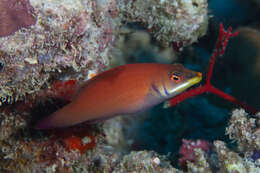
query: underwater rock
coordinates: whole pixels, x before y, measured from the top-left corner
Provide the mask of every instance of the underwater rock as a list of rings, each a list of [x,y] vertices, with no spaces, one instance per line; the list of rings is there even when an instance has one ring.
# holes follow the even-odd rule
[[[197,158],[197,156],[200,160],[203,155],[203,154],[200,153],[203,152],[208,153],[211,147],[211,146],[210,142],[203,140],[195,140],[197,141],[187,140],[183,139],[182,141],[182,145],[179,150],[179,153],[183,156],[179,159],[179,163],[182,168],[185,169],[186,167],[187,162],[194,162]],[[195,149],[199,149],[202,151],[198,152],[195,152]],[[201,155],[201,157],[198,157],[198,155]],[[201,161],[198,162],[201,163]],[[209,167],[208,165],[207,167]]]
[[[146,27],[154,34],[155,38],[163,44],[168,45],[173,42],[182,44],[184,46],[192,43],[197,41],[197,39],[205,34],[207,29],[207,22],[208,18],[207,13],[207,1],[205,0],[188,1],[182,0],[172,0],[164,1],[151,0],[147,1],[137,0],[132,0],[128,1],[120,0],[119,3],[120,16],[127,21],[133,22],[133,21],[142,23]]]
[[[60,1],[44,0],[29,0],[35,12],[36,24],[29,27],[20,29],[8,36],[0,38],[0,74],[0,78],[2,102],[11,103],[28,93],[34,93],[39,90],[46,91],[54,86],[59,87],[61,83],[70,86],[65,90],[69,92],[77,81],[89,79],[89,73],[102,71],[110,62],[108,55],[119,25],[114,20],[119,13],[116,1],[112,0],[87,1],[73,0]],[[75,134],[65,139],[48,132],[38,131],[29,128],[30,117],[28,109],[23,102],[19,111],[12,105],[5,110],[6,106],[1,108],[0,119],[0,172],[116,172],[167,172],[171,173],[183,171],[173,167],[168,160],[167,156],[160,155],[151,150],[137,151],[128,152],[133,141],[132,136],[136,135],[131,131],[125,136],[124,131],[127,123],[119,118],[106,123],[97,131],[87,129],[93,139],[88,136],[82,137]],[[242,110],[234,110],[227,132],[231,139],[237,141],[239,150],[227,148],[225,143],[221,141],[214,141],[214,148],[216,152],[207,153],[199,149],[194,149],[195,162],[188,162],[186,172],[219,172],[246,171],[250,173],[260,173],[259,162],[259,118],[249,116]],[[149,127],[154,130],[151,136],[158,135],[158,128],[165,126],[171,126],[176,132],[169,135],[167,142],[175,143],[179,138],[177,131],[185,128],[183,124],[176,125],[176,121],[172,118],[162,122],[162,116],[156,119],[158,125]],[[168,36],[167,45],[172,38],[168,34],[174,31],[165,32],[156,30],[163,24],[164,31],[168,26],[172,27],[170,18],[166,23],[155,23],[151,29],[160,40],[164,41]],[[64,95],[64,92],[55,89],[45,93],[49,96],[59,96],[64,99],[71,96]],[[90,148],[79,151],[77,147],[79,140],[84,146],[91,142],[95,139],[95,145]],[[130,13],[139,12],[136,6],[128,6],[123,5]],[[155,1],[162,4],[169,13],[174,9],[164,5],[170,1]],[[191,36],[195,40],[195,35],[185,32],[185,37],[175,37],[180,40]],[[124,16],[127,21],[137,21],[134,17]],[[179,4],[191,3],[187,1],[173,1]],[[128,151],[124,147],[120,148],[120,143],[126,143]],[[194,1],[193,7],[198,6],[197,2],[201,3],[205,1]],[[146,20],[137,20],[146,25]],[[134,1],[123,1],[132,5]],[[179,10],[181,14],[186,15],[185,11]],[[142,121],[133,118],[132,122]],[[183,28],[178,25],[176,31]],[[153,144],[157,146],[162,144],[158,142]],[[205,15],[204,7],[201,12]],[[209,109],[201,112],[210,112]],[[126,12],[120,7],[122,13]],[[173,33],[174,37],[178,33]],[[220,123],[223,118],[219,118]],[[167,136],[167,131],[163,135]],[[70,81],[69,83],[63,81]]]
[[[187,161],[187,169],[181,170],[175,168],[169,163],[168,156],[160,155],[153,151],[131,151],[131,144],[127,141],[135,134],[125,133],[126,127],[132,128],[133,125],[129,126],[128,123],[134,123],[135,117],[129,118],[119,117],[110,120],[102,126],[97,126],[93,128],[89,128],[83,125],[67,129],[56,130],[43,132],[28,128],[28,111],[22,103],[16,107],[12,106],[12,109],[7,109],[1,108],[0,121],[0,172],[55,172],[112,172],[116,173],[133,172],[161,172],[178,173],[185,172],[190,173],[195,172],[202,173],[238,171],[240,173],[256,173],[260,172],[259,149],[259,117],[249,117],[244,110],[234,110],[227,129],[227,133],[232,139],[237,141],[239,150],[227,148],[226,144],[222,141],[214,141],[213,151],[208,150],[211,144],[200,140],[195,141],[187,140],[190,145],[187,145],[189,153],[193,158],[192,162]],[[85,146],[91,144],[94,139],[94,145]],[[140,117],[136,120],[143,121]]]
[[[260,172],[260,168],[256,165],[256,163],[250,161],[245,158],[240,157],[238,153],[235,152],[230,150],[227,148],[225,143],[221,141],[215,141],[214,144],[215,149],[218,155],[220,170],[220,172],[224,172],[231,173],[235,172],[242,173],[256,173]]]
[[[257,148],[259,144],[260,140],[260,136],[257,135],[256,132],[258,128],[255,123],[257,119],[249,118],[246,112],[242,109],[237,109],[232,112],[232,116],[230,120],[229,125],[226,130],[226,133],[229,135],[230,139],[235,140],[238,144],[236,148],[230,149],[225,145],[227,145],[224,141],[217,140],[213,142],[213,151],[209,152],[205,152],[203,148],[195,148],[192,152],[193,157],[192,162],[187,161],[187,172],[200,172],[202,173],[221,172],[234,173],[232,172],[245,173],[256,173],[260,172],[259,158],[258,153],[259,149]]]
[[[69,1],[31,0],[30,3],[34,11],[35,24],[28,28],[23,28],[8,36],[0,38],[0,48],[1,72],[0,80],[1,88],[0,92],[1,102],[11,103],[16,101],[27,94],[31,94],[44,88],[48,87],[53,80],[64,79],[68,78],[83,79],[87,78],[88,70],[94,70],[100,72],[108,65],[108,53],[114,38],[110,31],[114,29],[113,22],[107,10],[102,13],[98,7],[98,4],[94,1],[87,1],[73,0]],[[24,20],[21,17],[16,20]]]
[[[12,0],[10,1],[3,1],[0,5],[3,8],[7,5],[6,9],[8,13],[14,10],[22,13],[19,17],[14,19],[16,24],[21,24],[9,29],[8,36],[0,37],[0,83],[1,87],[0,94],[0,103],[12,103],[23,98],[28,94],[34,94],[38,91],[44,88],[48,88],[53,81],[73,78],[77,80],[86,80],[89,70],[100,72],[110,63],[109,55],[119,28],[126,19],[129,23],[139,21],[145,24],[148,29],[152,31],[157,39],[166,44],[173,42],[183,42],[183,45],[190,44],[197,40],[200,36],[204,35],[207,27],[207,2],[203,0],[192,3],[188,1],[152,1],[144,4],[140,1],[127,1],[129,2],[111,0],[107,1],[73,0],[62,1],[40,0],[24,0],[16,3]],[[6,16],[0,15],[0,21],[6,19],[5,23],[12,23],[10,15]],[[33,15],[25,13],[33,8]],[[14,3],[14,6],[8,6],[9,3]],[[154,5],[154,7],[148,6],[146,4]],[[31,5],[26,5],[29,1]],[[26,17],[26,23],[23,22]],[[6,29],[2,30],[7,33]]]
[[[119,116],[114,118],[113,118],[104,122],[103,127],[105,135],[106,140],[109,145],[116,146],[124,145],[124,142],[128,139],[125,139],[123,132],[123,119]]]
[[[121,161],[114,170],[113,173],[124,173],[129,172],[148,173],[182,173],[182,171],[177,169],[173,168],[167,160],[163,156],[159,156],[159,155],[152,151],[133,151],[129,154],[124,156]]]
[[[152,38],[152,35],[147,32],[146,31],[122,28],[120,31],[130,33],[124,35],[122,34],[116,42],[116,49],[111,53],[113,54],[112,61],[112,66],[118,65],[122,65],[126,63],[136,63],[153,62],[164,63],[169,64],[176,61],[178,57],[176,52],[171,48],[173,47],[158,47],[158,44],[155,43]]]
[[[28,115],[28,113],[19,113],[13,112],[7,109],[2,108],[0,111],[1,111],[0,116],[0,141],[8,139],[11,135],[20,129],[21,129],[25,128],[28,124],[25,119],[26,115]]]
[[[230,139],[235,140],[238,144],[238,149],[242,152],[247,155],[255,150],[260,150],[260,129],[259,131],[260,126],[256,124],[258,120],[259,122],[259,119],[251,117],[242,109],[237,109],[232,112],[232,117],[231,117],[229,126],[226,129],[226,134],[228,134]]]
[[[212,171],[208,162],[206,158],[206,154],[205,153],[202,149],[199,148],[195,148],[194,151],[194,155],[195,157],[194,162],[189,162],[188,160],[187,167],[187,172],[190,172],[194,173],[192,172],[201,173],[212,173]]]

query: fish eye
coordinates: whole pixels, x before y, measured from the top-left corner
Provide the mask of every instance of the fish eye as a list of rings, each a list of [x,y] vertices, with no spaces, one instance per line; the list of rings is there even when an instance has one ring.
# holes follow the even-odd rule
[[[173,73],[170,78],[170,80],[171,80],[178,83],[179,82],[181,81],[181,78],[178,74],[174,73]]]

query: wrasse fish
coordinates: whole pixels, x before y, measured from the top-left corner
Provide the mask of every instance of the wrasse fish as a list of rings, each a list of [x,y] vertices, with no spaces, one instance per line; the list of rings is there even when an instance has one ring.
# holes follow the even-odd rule
[[[169,64],[145,63],[143,64],[129,64],[113,68],[97,75],[86,82],[72,100],[72,102],[37,123],[35,127],[37,129],[45,129],[66,127],[87,121],[106,119],[117,115],[130,114],[138,112],[151,107],[177,95],[178,94],[197,83],[203,78],[201,73],[186,69],[183,65],[179,64],[167,65]]]

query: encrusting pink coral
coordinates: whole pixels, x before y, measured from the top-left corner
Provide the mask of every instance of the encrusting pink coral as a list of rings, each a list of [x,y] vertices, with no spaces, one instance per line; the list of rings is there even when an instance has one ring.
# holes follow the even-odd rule
[[[211,146],[210,142],[203,140],[197,140],[195,141],[191,140],[187,140],[183,139],[182,142],[182,144],[179,150],[179,153],[183,156],[179,159],[179,163],[182,168],[185,169],[187,165],[187,161],[193,162],[194,160],[195,162],[195,157],[194,150],[195,148],[199,148],[205,152],[207,153],[210,150]]]
[[[32,14],[33,14],[33,9],[30,4],[28,0],[1,0],[0,3],[0,24],[1,22],[0,29],[0,37],[2,37],[7,36],[12,34],[23,27],[28,27],[35,24],[36,21]]]

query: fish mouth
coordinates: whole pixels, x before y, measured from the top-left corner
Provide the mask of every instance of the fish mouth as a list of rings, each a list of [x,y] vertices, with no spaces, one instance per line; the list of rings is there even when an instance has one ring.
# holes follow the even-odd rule
[[[202,80],[202,73],[198,72],[197,71],[197,76],[196,76],[192,78],[187,81],[188,85],[187,83],[187,87],[184,88],[186,89],[198,83]]]
[[[184,83],[183,87],[180,88],[181,91],[183,91],[198,83],[202,80],[202,73],[198,72],[197,71],[197,75],[194,77],[188,80],[186,80],[188,81]]]
[[[176,95],[180,93],[194,85],[198,83],[202,80],[202,73],[198,72],[197,71],[197,75],[192,78],[188,80],[184,83],[178,86],[171,91],[172,94],[173,92],[177,94]]]

